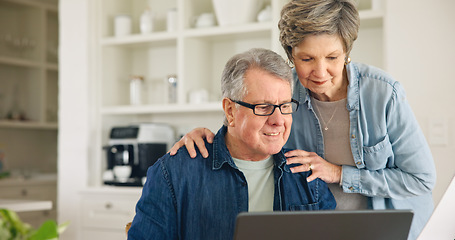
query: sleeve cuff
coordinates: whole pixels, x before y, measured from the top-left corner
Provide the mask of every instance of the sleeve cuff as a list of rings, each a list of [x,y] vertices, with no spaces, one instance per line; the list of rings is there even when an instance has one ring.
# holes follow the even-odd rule
[[[351,193],[359,193],[360,191],[360,170],[353,166],[349,166],[343,165],[342,168],[342,178],[340,182],[341,185],[344,192]]]

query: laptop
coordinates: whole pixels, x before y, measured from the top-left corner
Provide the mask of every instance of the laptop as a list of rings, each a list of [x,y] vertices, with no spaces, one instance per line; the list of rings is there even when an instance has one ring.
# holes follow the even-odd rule
[[[449,186],[441,199],[438,204],[432,215],[419,236],[418,240],[448,239],[455,239],[455,187],[455,177],[453,177]]]
[[[304,239],[319,240],[336,239],[363,240],[367,239],[371,240],[380,239],[406,240],[407,239],[413,215],[412,210],[362,210],[356,211],[323,210],[319,211],[296,211],[274,212],[245,212],[238,215],[236,221],[236,227],[234,235],[234,240],[250,240],[254,239],[269,240],[287,240]]]

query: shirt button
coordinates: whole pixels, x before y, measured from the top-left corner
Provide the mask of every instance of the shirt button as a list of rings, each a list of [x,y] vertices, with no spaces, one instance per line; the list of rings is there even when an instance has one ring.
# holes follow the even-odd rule
[[[349,187],[349,190],[352,191],[354,190],[354,187],[350,186],[352,187]]]
[[[355,163],[358,165],[361,165],[361,162],[359,161]]]
[[[351,136],[352,139],[355,139],[356,137],[353,133]]]

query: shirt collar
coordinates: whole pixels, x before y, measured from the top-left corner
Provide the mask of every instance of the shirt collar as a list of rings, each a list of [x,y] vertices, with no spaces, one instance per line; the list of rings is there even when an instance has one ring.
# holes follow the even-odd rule
[[[233,160],[227,148],[225,141],[225,137],[227,130],[227,126],[222,126],[218,131],[214,138],[213,143],[213,154],[212,158],[213,158],[212,170],[217,170],[221,169],[224,164],[227,164],[233,168],[238,169]],[[275,167],[277,167],[285,171],[290,171],[288,166],[286,164],[286,159],[284,155],[285,150],[282,149],[279,153],[273,155],[274,163]]]

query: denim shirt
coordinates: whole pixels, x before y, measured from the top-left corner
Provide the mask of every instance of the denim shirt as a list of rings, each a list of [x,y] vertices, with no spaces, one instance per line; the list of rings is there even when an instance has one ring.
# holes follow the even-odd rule
[[[346,107],[349,113],[350,123],[350,130],[349,135],[352,154],[356,166],[342,166],[342,188],[345,193],[359,193],[368,197],[368,207],[374,209],[412,209],[414,213],[409,239],[416,239],[433,211],[433,202],[431,192],[436,182],[436,174],[433,159],[428,145],[409,104],[402,86],[382,70],[359,63],[351,63],[346,66],[349,81]],[[313,109],[308,89],[302,86],[294,69],[295,88],[293,97],[299,101],[301,105],[297,112],[293,114],[293,122],[291,135],[285,147],[315,152],[324,159],[324,144],[321,126]]]
[[[202,239],[232,240],[234,234],[235,222],[238,213],[248,211],[248,185],[243,174],[235,165],[227,149],[224,138],[227,128],[223,126],[216,135],[212,144],[205,143],[210,155],[206,160],[199,153],[195,159],[191,159],[185,147],[181,148],[174,157],[167,154],[158,160],[153,166],[148,169],[147,180],[143,188],[142,195],[136,206],[136,214],[128,234],[128,239]],[[292,174],[287,166],[283,150],[274,156],[274,171],[275,185],[273,210],[280,211],[333,209],[337,206],[335,200],[325,182],[320,179],[307,183],[306,179],[310,172]]]

